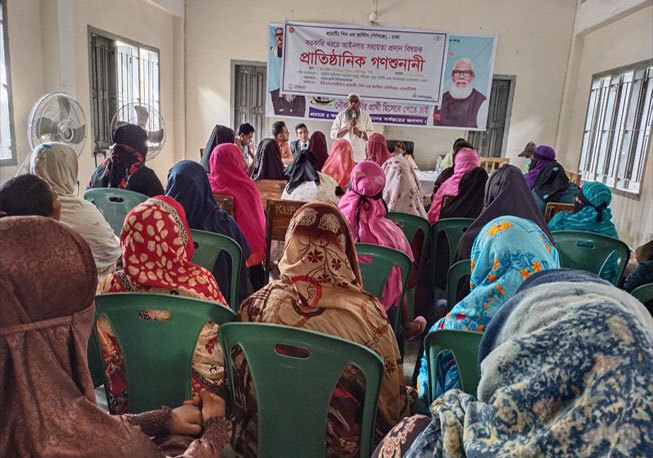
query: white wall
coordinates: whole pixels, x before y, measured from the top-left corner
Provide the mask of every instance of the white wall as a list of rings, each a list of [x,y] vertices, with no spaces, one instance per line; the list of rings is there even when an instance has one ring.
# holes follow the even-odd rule
[[[514,159],[528,141],[535,140],[541,143],[554,143],[572,34],[576,4],[569,0],[523,0],[518,2],[509,0],[480,1],[476,0],[407,0],[380,2],[379,21],[382,25],[392,25],[435,30],[442,29],[460,33],[498,35],[495,74],[516,75],[516,88],[509,131],[506,155]],[[282,22],[287,19],[320,22],[366,24],[373,3],[369,1],[329,0],[236,1],[192,0],[186,6],[186,151],[190,158],[196,158],[198,149],[204,145],[214,124],[230,124],[231,109],[230,104],[230,60],[266,61],[267,56],[267,23]],[[423,167],[434,167],[436,154],[448,151],[454,139],[462,135],[463,131],[386,127],[383,131],[388,138],[399,138],[416,141],[416,161]],[[309,123],[309,128],[328,132],[330,123],[317,121]],[[288,119],[291,131],[295,121]]]
[[[183,21],[150,1],[134,0],[15,0],[8,2],[8,24],[14,121],[19,165],[29,152],[26,131],[27,120],[32,106],[43,93],[65,89],[77,98],[85,113],[88,127],[85,147],[80,156],[80,183],[83,189],[96,165],[91,151],[92,135],[90,101],[89,74],[88,25],[93,27],[158,48],[160,52],[160,68],[161,110],[167,126],[167,143],[161,154],[149,164],[164,183],[168,169],[183,156],[180,140],[183,136]],[[17,167],[1,167],[0,183],[15,175]],[[180,59],[181,72],[176,65],[175,58]],[[74,32],[70,36],[70,23]],[[62,33],[59,28],[67,25]],[[182,132],[178,139],[177,130]]]
[[[622,0],[606,6],[604,0],[588,0],[582,4],[584,16],[579,15],[576,22],[578,31],[574,39],[574,49],[570,60],[568,81],[561,113],[557,149],[562,163],[568,169],[577,170],[579,162],[583,131],[592,78],[594,74],[653,58],[653,8],[650,1]],[[634,196],[623,193],[614,193],[612,205],[613,217],[622,239],[634,247],[653,238],[653,145],[651,143],[644,173],[642,190],[640,196]],[[614,15],[609,17],[604,8],[613,7],[620,3],[620,8],[611,11]],[[595,1],[598,8],[591,9]]]

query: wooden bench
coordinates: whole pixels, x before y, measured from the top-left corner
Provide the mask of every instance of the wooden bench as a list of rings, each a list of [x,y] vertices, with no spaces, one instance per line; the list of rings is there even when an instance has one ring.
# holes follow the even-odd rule
[[[545,213],[545,219],[548,223],[552,217],[557,213],[561,211],[567,211],[574,212],[574,204],[557,202],[550,202],[546,204]]]
[[[269,281],[270,272],[272,263],[270,257],[272,241],[285,241],[285,236],[291,220],[295,213],[307,202],[299,201],[284,200],[274,199],[268,199],[266,207],[266,251],[264,264],[265,278],[266,285]]]
[[[569,171],[565,171],[566,175],[570,181],[570,182],[575,184],[578,186],[582,185],[581,184],[581,175],[578,173]]]
[[[231,216],[235,218],[234,203],[233,197],[228,195],[213,194],[214,198],[215,198],[216,202],[221,209],[226,212]]]
[[[271,199],[280,200],[283,192],[287,184],[287,180],[262,179],[254,181],[258,189],[259,193],[264,209],[267,208],[267,201]]]
[[[510,158],[496,157],[479,157],[481,165],[487,172],[489,175],[500,168],[505,164],[510,164]]]

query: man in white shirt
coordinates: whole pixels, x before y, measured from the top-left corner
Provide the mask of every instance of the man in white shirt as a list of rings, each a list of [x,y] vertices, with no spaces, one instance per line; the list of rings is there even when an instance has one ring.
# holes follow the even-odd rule
[[[330,135],[332,139],[344,138],[350,142],[352,146],[354,155],[354,161],[358,163],[366,159],[366,150],[368,138],[374,131],[371,119],[368,113],[364,111],[360,108],[360,96],[354,92],[348,95],[348,107],[337,115],[332,126]]]

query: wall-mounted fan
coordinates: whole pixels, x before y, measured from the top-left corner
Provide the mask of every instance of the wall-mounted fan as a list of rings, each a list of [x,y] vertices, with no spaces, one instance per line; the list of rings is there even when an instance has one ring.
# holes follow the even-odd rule
[[[27,129],[28,142],[32,152],[39,144],[50,142],[59,142],[68,144],[80,155],[83,149],[86,138],[86,120],[84,112],[78,102],[68,94],[61,92],[53,92],[42,96],[34,105],[28,118]],[[20,174],[32,154],[28,154],[18,170],[16,176]]]
[[[164,147],[166,138],[165,124],[163,119],[156,109],[146,104],[138,103],[129,103],[120,107],[114,116],[111,123],[111,133],[116,128],[123,124],[127,123],[137,125],[147,131],[147,142],[148,150],[146,160],[150,160],[156,157]]]

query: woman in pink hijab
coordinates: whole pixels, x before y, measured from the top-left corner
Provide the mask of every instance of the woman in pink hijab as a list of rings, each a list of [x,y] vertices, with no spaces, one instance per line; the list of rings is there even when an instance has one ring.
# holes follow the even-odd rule
[[[382,166],[386,161],[392,157],[387,146],[387,142],[385,137],[380,133],[374,133],[369,137],[368,144],[368,159],[373,161]]]
[[[459,184],[464,174],[473,169],[480,166],[480,160],[475,149],[468,148],[462,148],[456,155],[454,159],[454,174],[444,182],[439,188],[433,197],[431,205],[428,214],[428,221],[432,224],[439,219],[440,213],[442,206],[444,196],[457,196],[459,192]]]
[[[266,221],[261,199],[256,185],[243,169],[242,155],[238,147],[231,143],[225,143],[217,146],[213,150],[209,161],[210,169],[209,181],[214,194],[227,195],[232,196],[234,200],[234,209],[236,222],[250,245],[251,253],[246,262],[247,267],[259,266],[265,257],[265,231]]]
[[[349,182],[351,172],[355,165],[352,146],[347,139],[338,139],[333,144],[328,158],[324,164],[321,171],[335,179],[340,187],[344,189]]]
[[[411,246],[404,233],[392,220],[385,218],[387,208],[382,198],[386,178],[382,168],[375,162],[371,160],[364,160],[352,170],[350,190],[340,199],[339,207],[343,214],[349,222],[355,242],[371,243],[395,249],[404,252],[414,263],[414,257]],[[401,268],[394,266],[387,279],[382,295],[381,301],[386,311],[392,306],[397,305],[401,296],[402,284]],[[417,336],[424,328],[425,323],[420,322],[425,319],[421,318],[411,323],[404,323],[404,327],[406,336]],[[364,263],[366,259],[358,259]]]

